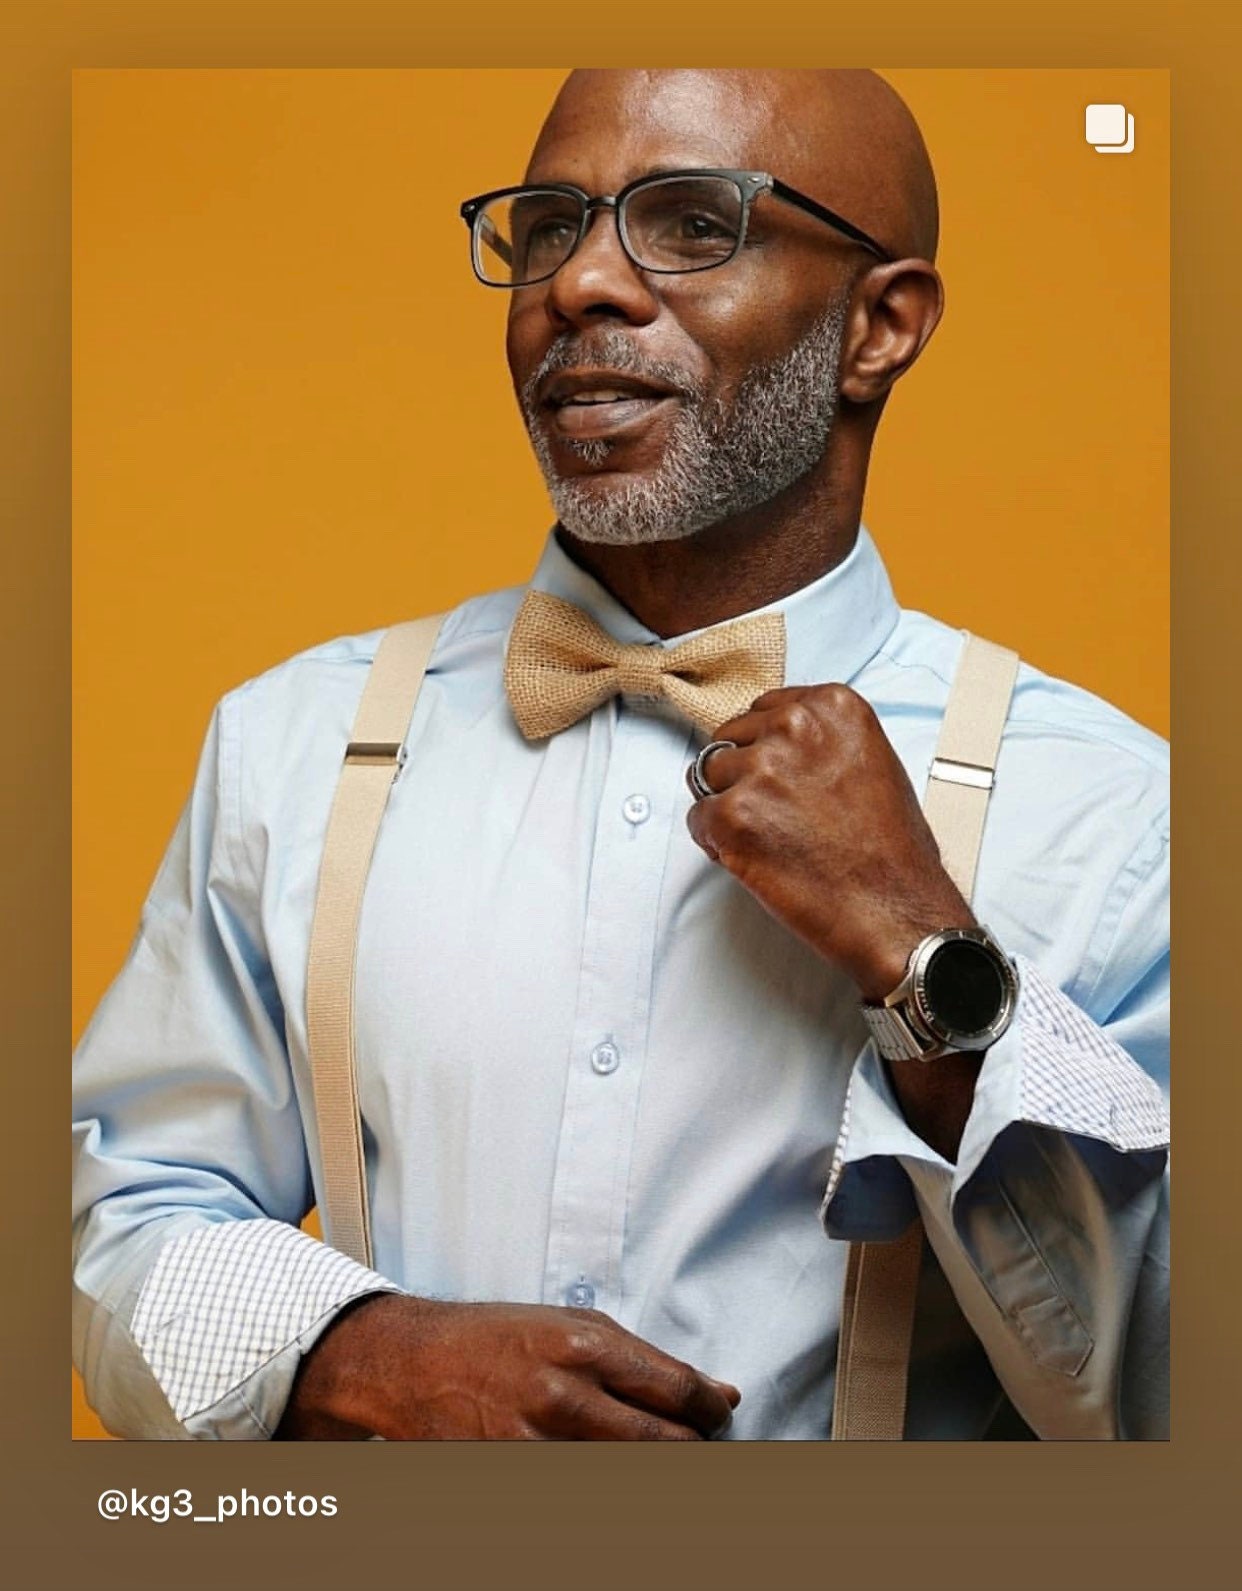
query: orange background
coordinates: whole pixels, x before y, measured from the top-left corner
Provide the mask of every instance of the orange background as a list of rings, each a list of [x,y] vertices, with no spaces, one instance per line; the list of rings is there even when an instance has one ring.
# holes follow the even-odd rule
[[[187,791],[212,705],[225,690],[295,651],[337,634],[366,630],[528,578],[551,517],[503,369],[503,297],[473,283],[457,204],[469,194],[518,179],[560,71],[77,71],[75,75],[73,169],[73,1040],[127,954],[140,907]],[[1030,662],[1089,686],[1161,732],[1168,730],[1168,74],[1160,71],[886,71],[922,125],[940,179],[946,319],[882,421],[865,512],[903,602],[1017,647]],[[1123,101],[1137,118],[1134,155],[1100,157],[1083,142],[1082,109],[1090,100]],[[74,1435],[103,1435],[75,1385]]]

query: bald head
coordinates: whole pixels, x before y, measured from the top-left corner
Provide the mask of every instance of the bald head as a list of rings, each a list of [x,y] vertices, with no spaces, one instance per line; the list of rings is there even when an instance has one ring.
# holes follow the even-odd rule
[[[935,258],[938,233],[938,205],[933,171],[919,128],[901,97],[876,73],[863,70],[585,70],[572,73],[558,95],[531,157],[532,170],[550,144],[564,152],[579,132],[598,138],[602,124],[661,130],[668,136],[684,138],[687,165],[718,164],[767,170],[844,216],[881,242],[895,257]]]

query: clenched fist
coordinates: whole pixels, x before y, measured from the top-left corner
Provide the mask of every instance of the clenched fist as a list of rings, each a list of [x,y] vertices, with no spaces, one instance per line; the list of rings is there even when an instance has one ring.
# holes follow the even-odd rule
[[[929,932],[975,925],[972,913],[941,864],[938,848],[911,783],[868,702],[844,684],[776,688],[756,698],[750,709],[721,725],[713,737],[737,744],[711,753],[704,770],[713,794],[691,805],[687,817],[690,833],[707,855],[730,871],[779,921],[852,976],[866,1000],[880,1001],[901,981],[910,952]]]

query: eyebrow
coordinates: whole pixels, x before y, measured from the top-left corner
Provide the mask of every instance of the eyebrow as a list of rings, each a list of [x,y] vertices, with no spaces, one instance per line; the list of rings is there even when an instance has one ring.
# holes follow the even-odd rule
[[[640,175],[651,176],[670,174],[688,170],[715,169],[756,169],[743,166],[732,160],[722,158],[712,161],[698,160],[661,163],[648,168]]]

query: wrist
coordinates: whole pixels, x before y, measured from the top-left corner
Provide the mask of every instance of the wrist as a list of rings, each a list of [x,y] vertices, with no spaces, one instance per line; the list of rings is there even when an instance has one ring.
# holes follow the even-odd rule
[[[277,1436],[298,1439],[346,1438],[371,1434],[376,1376],[372,1368],[377,1340],[390,1328],[396,1311],[409,1300],[402,1294],[383,1292],[363,1295],[345,1304],[302,1359]]]
[[[890,924],[870,942],[851,970],[862,1000],[869,1004],[881,1004],[897,989],[906,976],[914,953],[929,936],[950,929],[978,928],[977,921],[969,907],[960,901],[955,905],[948,901],[940,911],[923,915],[918,920],[908,919],[899,924]]]

